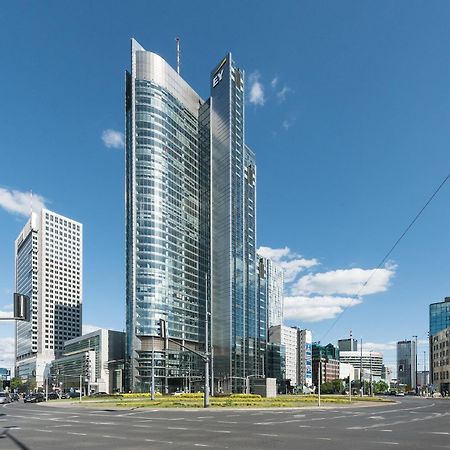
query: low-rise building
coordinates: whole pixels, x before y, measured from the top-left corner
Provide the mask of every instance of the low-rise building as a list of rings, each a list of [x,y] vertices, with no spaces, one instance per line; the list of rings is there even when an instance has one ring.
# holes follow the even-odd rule
[[[321,346],[320,344],[314,343],[312,346],[312,358],[313,380],[313,384],[317,387],[320,379],[320,384],[338,379],[339,379],[339,371],[340,363],[339,359],[340,355],[339,349],[331,344],[331,343],[325,346]]]
[[[123,377],[125,342],[125,333],[106,329],[100,329],[95,331],[67,341],[64,344],[63,356],[53,361],[49,367],[48,376],[49,386],[65,392],[79,387],[81,381],[82,388],[87,392],[104,392],[111,393],[123,390]]]

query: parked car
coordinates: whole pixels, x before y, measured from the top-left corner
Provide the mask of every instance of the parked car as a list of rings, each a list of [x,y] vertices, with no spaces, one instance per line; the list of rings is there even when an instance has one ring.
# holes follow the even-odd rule
[[[101,397],[107,396],[111,395],[105,392],[97,392],[92,394],[91,393],[91,397]]]
[[[405,393],[400,391],[395,394],[397,396],[401,396],[401,397],[405,396]]]
[[[74,398],[78,398],[80,397],[80,393],[78,392],[67,392],[64,396],[64,398],[69,399]],[[81,395],[82,396],[84,396],[83,392]]]
[[[55,392],[49,392],[47,396],[48,400],[56,400],[60,398],[58,394]]]
[[[24,399],[24,403],[36,403],[45,401],[45,397],[44,394],[40,393],[35,393],[27,395]]]
[[[13,402],[8,392],[0,392],[0,404],[5,404]]]

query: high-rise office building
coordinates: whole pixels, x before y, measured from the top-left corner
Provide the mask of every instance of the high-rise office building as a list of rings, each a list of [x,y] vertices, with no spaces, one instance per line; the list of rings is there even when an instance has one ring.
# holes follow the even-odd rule
[[[285,374],[286,380],[290,380],[290,385],[293,386],[297,385],[298,371],[298,345],[297,328],[280,325],[269,328],[269,342],[281,346],[283,349]]]
[[[258,301],[256,288],[256,177],[255,156],[245,143],[244,90],[244,72],[236,66],[231,54],[227,54],[213,71],[210,79],[211,101],[211,240],[212,246],[211,261],[212,282],[211,286],[213,325],[214,371],[225,391],[241,391],[247,374],[263,374],[264,356],[258,351]]]
[[[30,322],[16,322],[16,375],[22,379],[35,380],[38,386],[43,386],[46,365],[62,353],[64,341],[81,336],[82,318],[82,245],[83,239],[82,224],[59,214],[43,209],[39,214],[33,213],[15,241],[16,268],[16,292],[30,296]]]
[[[244,141],[244,75],[228,54],[212,72],[210,81],[211,97],[205,102],[168,63],[132,40],[131,71],[126,73],[126,228],[127,380],[129,389],[148,391],[151,378],[151,360],[155,357],[157,386],[165,390],[179,388],[188,370],[189,375],[201,375],[202,368],[175,344],[158,338],[158,323],[161,318],[167,320],[169,337],[187,347],[203,351],[205,347],[205,323],[207,315],[211,317],[209,340],[213,358],[213,374],[218,388],[227,391],[243,391],[247,375],[263,374],[265,346],[261,344],[261,330],[256,265],[256,180],[255,157]],[[190,361],[188,369],[183,363],[186,358]]]
[[[159,319],[167,320],[169,337],[196,350],[204,350],[205,310],[205,288],[209,259],[207,236],[200,232],[207,227],[208,217],[202,217],[209,195],[209,163],[204,158],[199,141],[200,114],[204,102],[167,62],[157,55],[144,49],[133,38],[131,53],[131,72],[126,72],[126,264],[127,388],[137,391],[149,391],[151,376],[150,360],[155,359],[157,385],[159,390],[168,390],[170,385],[176,385],[184,376],[180,369],[182,356],[177,345],[169,345],[157,336]]]
[[[273,326],[282,325],[283,321],[284,277],[283,269],[271,260],[267,258],[257,255],[259,268],[258,274],[259,278],[263,278],[266,280],[258,284],[264,285],[265,291],[260,294],[264,295],[266,298],[267,312],[267,324],[268,328]]]
[[[397,377],[398,383],[406,385],[413,389],[417,388],[416,387],[416,342],[411,340],[406,340],[397,342]]]
[[[445,297],[444,301],[430,304],[429,309],[429,318],[430,336],[432,336],[449,327],[450,327],[450,297]]]

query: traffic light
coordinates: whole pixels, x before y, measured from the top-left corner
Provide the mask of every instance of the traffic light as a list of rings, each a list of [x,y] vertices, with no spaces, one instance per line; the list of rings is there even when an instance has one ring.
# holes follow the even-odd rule
[[[159,319],[159,323],[157,328],[157,332],[160,337],[164,339],[168,338],[167,337],[167,324],[166,320],[162,319]]]
[[[14,319],[19,320],[30,321],[30,298],[24,294],[14,293],[13,306],[14,304]]]

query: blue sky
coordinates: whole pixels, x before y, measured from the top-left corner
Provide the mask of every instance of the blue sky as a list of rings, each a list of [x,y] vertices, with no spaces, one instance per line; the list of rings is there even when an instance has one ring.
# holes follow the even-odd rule
[[[362,297],[355,296],[362,283],[450,169],[450,162],[449,3],[440,1],[351,1],[284,1],[273,3],[249,2],[132,2],[11,2],[3,4],[0,19],[0,136],[0,311],[7,311],[14,284],[14,239],[25,222],[23,194],[32,190],[49,208],[84,223],[84,324],[124,329],[124,153],[116,134],[106,147],[103,137],[105,130],[123,131],[124,70],[129,67],[130,37],[134,37],[145,47],[175,64],[175,36],[181,37],[183,77],[206,99],[210,71],[228,50],[247,74],[246,140],[256,153],[258,168],[258,245],[284,265],[291,282],[286,284],[287,323],[309,327],[317,341],[334,341],[350,333],[368,343],[367,350],[385,349],[386,363],[394,364],[393,342],[416,335],[425,340],[428,327],[428,304],[449,295],[450,186],[446,186],[393,254],[387,266],[376,274]],[[0,359],[8,358],[14,329],[0,321]],[[346,307],[346,311],[332,329],[333,317]]]

